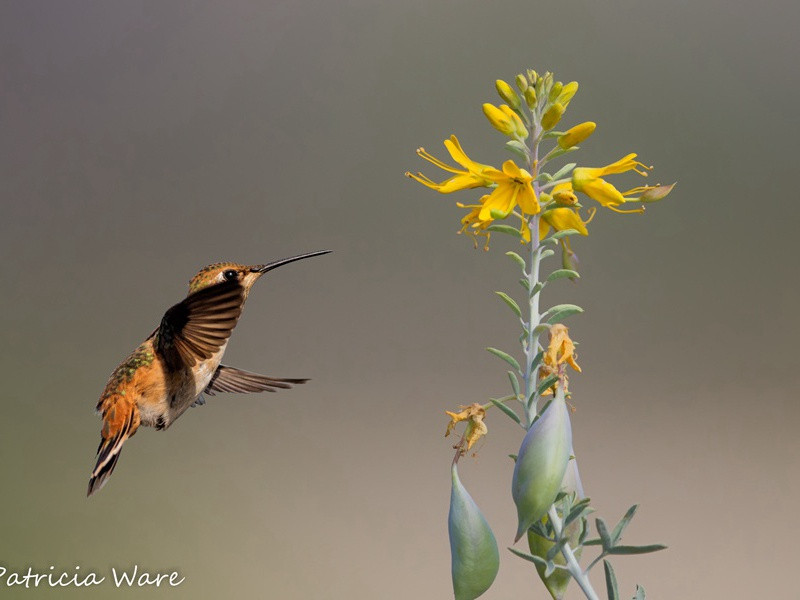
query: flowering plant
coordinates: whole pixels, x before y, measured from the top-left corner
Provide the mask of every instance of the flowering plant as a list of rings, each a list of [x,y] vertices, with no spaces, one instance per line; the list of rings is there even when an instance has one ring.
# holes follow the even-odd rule
[[[569,239],[574,235],[588,236],[588,227],[597,209],[591,206],[583,215],[579,194],[616,213],[643,213],[645,204],[662,200],[676,185],[641,185],[622,192],[605,178],[630,171],[646,178],[650,169],[632,153],[603,167],[584,167],[570,162],[551,172],[553,161],[574,152],[595,131],[595,122],[583,122],[564,131],[555,130],[578,89],[577,82],[562,84],[550,72],[540,75],[531,69],[515,77],[516,90],[502,79],[495,82],[503,105],[483,104],[483,111],[490,124],[507,138],[506,147],[516,158],[496,167],[474,161],[465,152],[455,134],[443,142],[456,167],[418,148],[418,155],[451,175],[439,183],[420,173],[405,173],[412,179],[443,194],[479,188],[488,190],[473,203],[456,205],[469,211],[461,218],[461,232],[483,241],[487,251],[492,233],[508,235],[522,243],[524,252],[506,251],[522,272],[523,305],[506,292],[495,292],[520,320],[523,362],[496,347],[486,349],[507,364],[511,394],[446,412],[450,419],[445,435],[449,435],[461,421],[467,424],[456,445],[451,470],[452,483],[449,522],[453,587],[456,600],[473,600],[490,588],[499,569],[499,553],[492,529],[459,478],[458,462],[488,431],[485,414],[494,407],[525,430],[514,464],[511,493],[517,509],[518,526],[514,543],[525,537],[528,552],[511,547],[510,552],[533,564],[552,598],[561,600],[572,578],[589,600],[600,598],[589,581],[589,571],[602,560],[609,600],[619,599],[618,584],[609,556],[647,553],[665,548],[661,545],[633,546],[619,543],[637,507],[633,505],[611,531],[600,517],[595,519],[596,537],[590,537],[589,516],[593,511],[581,485],[572,439],[567,368],[580,372],[573,342],[562,320],[584,310],[573,304],[560,304],[541,311],[540,296],[545,287],[565,278],[576,281],[578,260]],[[560,249],[561,266],[544,275],[543,263]],[[579,562],[586,548],[596,546],[601,551],[584,569]],[[637,586],[633,600],[645,599],[644,587]],[[544,347],[539,340],[546,332],[549,340]],[[555,142],[545,151],[546,142]]]

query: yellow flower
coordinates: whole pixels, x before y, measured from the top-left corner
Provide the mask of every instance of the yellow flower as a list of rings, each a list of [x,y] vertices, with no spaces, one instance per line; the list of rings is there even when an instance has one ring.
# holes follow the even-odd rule
[[[618,212],[616,208],[627,201],[633,201],[637,199],[625,197],[631,194],[638,193],[651,189],[651,186],[641,186],[624,193],[619,191],[611,184],[601,178],[607,175],[633,171],[643,176],[647,176],[647,170],[653,169],[635,160],[636,154],[632,153],[615,162],[604,167],[596,168],[581,167],[574,169],[572,177],[572,188],[576,191],[582,192],[602,205]]]
[[[458,233],[466,233],[472,237],[476,248],[477,248],[477,237],[481,236],[486,238],[484,250],[489,250],[490,232],[485,230],[493,222],[490,220],[482,221],[479,217],[480,212],[489,195],[484,195],[479,200],[480,204],[474,205],[466,205],[459,202],[456,205],[461,208],[469,208],[472,210],[461,219],[462,228]]]
[[[567,363],[576,371],[581,372],[581,369],[575,361],[576,357],[574,343],[570,338],[568,332],[568,328],[564,325],[559,323],[550,327],[548,348],[543,357],[543,361],[547,366],[556,371],[561,364]]]
[[[405,175],[440,193],[450,193],[462,190],[488,186],[490,182],[484,175],[485,170],[495,170],[493,167],[472,161],[463,150],[456,136],[452,135],[444,144],[453,160],[464,168],[459,169],[449,165],[434,157],[421,148],[416,151],[418,155],[440,168],[455,175],[440,183],[436,183],[421,173],[406,172]]]
[[[475,403],[469,406],[461,406],[461,411],[457,413],[445,411],[451,419],[446,428],[445,438],[451,433],[458,422],[467,421],[467,427],[462,438],[462,442],[466,441],[468,450],[483,436],[487,433],[488,429],[483,420],[485,416],[485,410],[479,403]]]
[[[541,240],[545,238],[549,232],[551,227],[556,231],[560,231],[571,229],[578,231],[581,235],[588,236],[588,230],[586,226],[593,218],[596,210],[592,208],[589,213],[589,217],[586,221],[582,220],[577,210],[566,207],[560,207],[545,211],[541,216],[539,223],[539,239]],[[523,243],[527,243],[531,241],[531,236],[529,227],[526,219],[523,219],[521,230]]]
[[[519,139],[526,139],[529,133],[522,120],[509,106],[504,104],[497,107],[489,103],[483,103],[483,112],[493,127],[505,135]]]
[[[498,185],[483,205],[479,213],[480,220],[485,221],[497,218],[503,218],[512,212],[515,206],[519,206],[523,213],[531,215],[539,213],[540,209],[532,184],[533,178],[529,172],[518,167],[511,159],[503,163],[502,172],[495,169],[490,169],[484,172],[483,177]]]
[[[594,122],[585,122],[571,128],[558,138],[558,144],[563,149],[568,149],[576,145],[581,143],[586,139],[594,132],[596,125]]]

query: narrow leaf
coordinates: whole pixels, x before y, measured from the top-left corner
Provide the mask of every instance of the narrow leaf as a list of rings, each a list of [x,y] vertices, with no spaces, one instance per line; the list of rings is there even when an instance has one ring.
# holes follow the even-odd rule
[[[553,180],[557,180],[562,178],[574,169],[577,163],[567,163],[553,175]]]
[[[511,309],[518,317],[522,317],[521,311],[519,305],[509,296],[505,293],[500,291],[495,291],[495,294],[499,296]]]
[[[495,399],[490,398],[490,402],[517,423],[521,425],[521,420],[514,411],[503,403]]]
[[[520,394],[520,389],[519,382],[516,375],[512,370],[507,372],[509,380],[516,397],[519,398]]]
[[[581,233],[574,229],[566,229],[564,230],[558,231],[552,234],[549,239],[557,240],[561,238]]]
[[[603,519],[598,517],[595,521],[597,530],[604,550],[606,552],[610,549],[612,545],[610,537],[608,531],[607,527]]]
[[[558,378],[558,374],[552,374],[545,378],[538,384],[536,394],[540,396],[548,389],[552,387],[557,382]]]
[[[537,370],[543,360],[544,352],[543,350],[537,353],[531,362],[530,368],[530,372],[533,373]]]
[[[585,546],[598,546],[602,545],[602,540],[599,538],[594,538],[583,541],[582,545]]]
[[[650,553],[666,549],[667,546],[660,544],[652,544],[654,545],[636,546],[629,546],[623,545],[615,546],[607,550],[608,554],[617,555],[634,555]]]
[[[540,318],[545,322],[550,325],[561,322],[564,319],[572,315],[584,312],[582,308],[576,305],[570,304],[561,304],[552,307],[543,313]]]
[[[616,544],[619,540],[624,530],[630,522],[636,512],[638,505],[632,505],[616,526],[611,534],[612,543]]]
[[[548,248],[548,249],[543,250],[540,255],[540,259],[544,259],[554,255],[554,253],[555,253],[553,249]]]
[[[646,596],[644,587],[637,584],[635,594],[632,600],[646,600]]]
[[[535,564],[540,565],[546,568],[547,561],[537,556],[532,555],[515,549],[515,548],[510,547],[507,549],[517,556]]]
[[[561,551],[563,547],[570,541],[566,538],[561,538],[558,542],[553,545],[547,552],[545,557],[548,562],[553,560]]]
[[[578,272],[570,269],[559,269],[554,271],[547,277],[547,281],[553,281],[558,279],[567,278],[579,278],[580,276]]]
[[[520,268],[525,275],[526,269],[527,266],[523,258],[517,253],[512,251],[507,251],[509,252],[504,253],[513,260]]]
[[[587,498],[580,502],[575,505],[564,520],[563,528],[565,528],[575,520],[580,517],[585,513],[593,510],[589,505],[589,499]]]
[[[611,600],[619,600],[619,594],[617,580],[611,564],[607,560],[603,560],[604,565],[606,582],[608,599]]]
[[[519,239],[522,237],[520,231],[513,227],[506,225],[498,224],[494,224],[487,227],[486,231],[501,233],[503,233]]]
[[[505,145],[507,150],[518,156],[527,162],[529,159],[527,146],[524,144],[516,140],[512,140],[505,143]]]
[[[545,579],[550,577],[553,573],[554,572],[556,567],[555,563],[551,560],[550,560],[548,561],[547,561],[545,570],[543,575]]]
[[[518,454],[509,454],[508,457],[512,459],[512,460],[516,462]]]
[[[520,284],[526,291],[530,291],[530,286],[529,282],[527,278],[522,278],[518,280]]]
[[[521,372],[520,366],[516,359],[504,352],[495,348],[490,347],[485,349],[504,361],[514,368],[517,372]]]
[[[530,297],[532,297],[539,293],[545,286],[547,282],[538,282],[530,289],[529,296]]]

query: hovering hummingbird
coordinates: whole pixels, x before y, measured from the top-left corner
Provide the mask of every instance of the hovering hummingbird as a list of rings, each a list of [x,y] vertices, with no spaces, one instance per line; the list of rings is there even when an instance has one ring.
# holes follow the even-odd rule
[[[326,250],[303,254],[260,265],[249,266],[232,263],[218,263],[205,267],[190,280],[188,297],[166,311],[158,328],[127,358],[113,371],[96,407],[103,423],[96,465],[91,473],[87,497],[100,490],[114,470],[124,442],[134,435],[140,425],[166,429],[191,406],[205,404],[204,393],[210,396],[220,392],[250,393],[290,388],[294,384],[305,383],[307,379],[271,378],[220,364],[230,336],[241,314],[251,287],[264,274],[285,264],[331,252]]]

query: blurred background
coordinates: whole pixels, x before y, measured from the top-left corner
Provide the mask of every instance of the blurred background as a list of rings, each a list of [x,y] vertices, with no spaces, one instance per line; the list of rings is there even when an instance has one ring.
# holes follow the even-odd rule
[[[446,524],[452,440],[443,438],[446,409],[506,394],[505,366],[483,350],[488,344],[513,350],[516,324],[492,290],[516,290],[516,268],[502,254],[514,244],[498,237],[487,254],[456,233],[463,212],[453,205],[478,195],[441,196],[402,177],[408,168],[442,176],[413,154],[418,145],[446,157],[441,141],[454,132],[474,159],[500,164],[504,140],[483,119],[481,103],[497,101],[492,82],[530,67],[581,83],[563,124],[594,120],[599,128],[578,155],[583,165],[601,166],[631,151],[656,168],[650,182],[680,182],[670,198],[641,215],[597,214],[589,238],[576,241],[583,279],[549,286],[543,301],[580,303],[587,312],[569,321],[584,373],[573,377],[575,447],[587,492],[601,515],[613,523],[635,502],[642,504],[625,543],[666,543],[669,551],[615,561],[624,598],[641,582],[652,598],[793,597],[800,465],[797,340],[797,107],[800,100],[796,32],[800,6],[787,0],[756,2],[430,1],[233,1],[223,2],[5,2],[0,9],[0,263],[2,337],[0,447],[0,566],[108,574],[111,567],[181,572],[183,585],[154,594],[174,598],[446,598],[452,596]],[[157,325],[165,309],[185,296],[188,279],[203,265],[222,260],[257,263],[322,248],[334,253],[278,269],[258,284],[228,348],[225,363],[275,376],[312,378],[308,384],[276,395],[219,395],[163,433],[144,428],[128,443],[113,477],[100,495],[84,498],[101,426],[93,408],[111,370]],[[501,548],[510,545],[516,524],[507,454],[516,452],[522,432],[501,414],[488,413],[489,434],[475,458],[462,461],[461,477],[495,529]],[[500,575],[484,598],[547,597],[531,566],[503,551]],[[133,598],[143,593],[105,585],[88,589],[2,589],[2,597]]]

